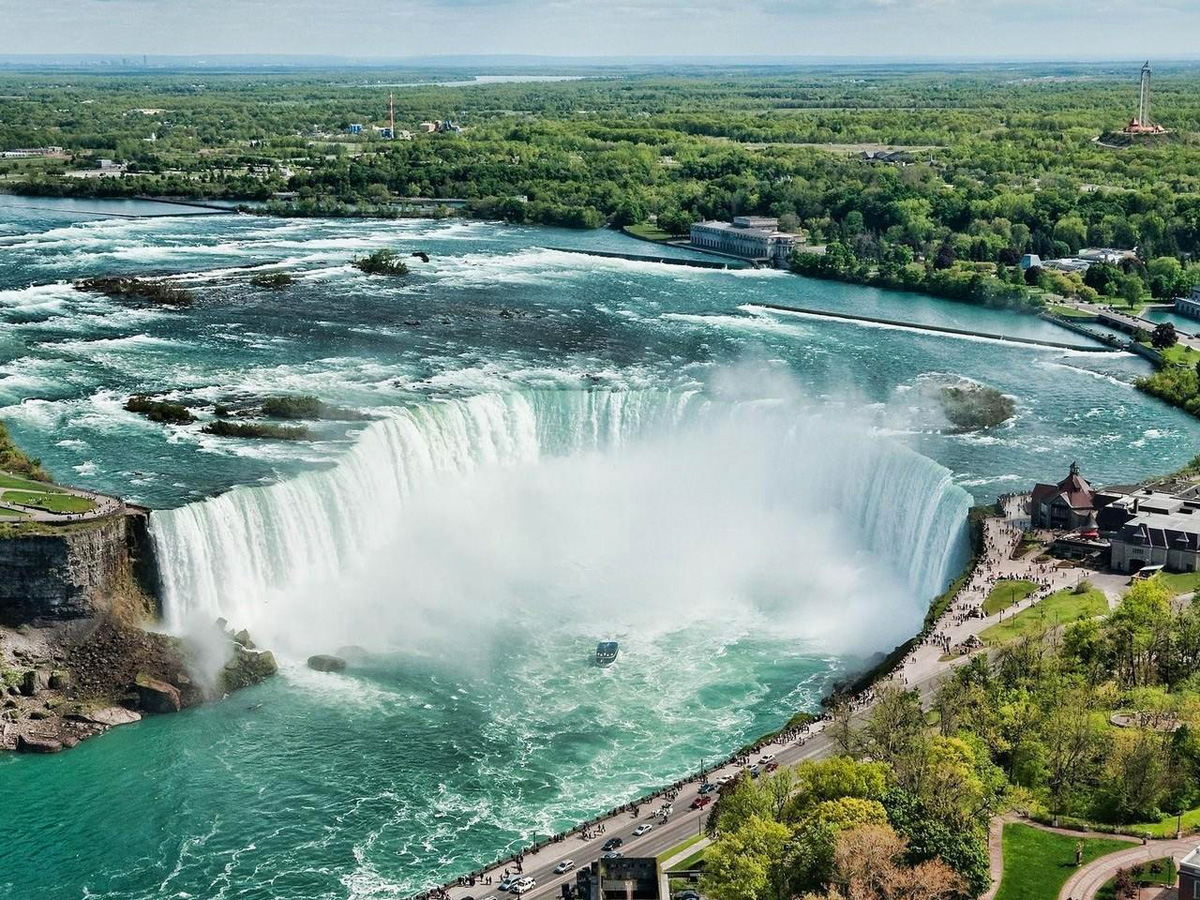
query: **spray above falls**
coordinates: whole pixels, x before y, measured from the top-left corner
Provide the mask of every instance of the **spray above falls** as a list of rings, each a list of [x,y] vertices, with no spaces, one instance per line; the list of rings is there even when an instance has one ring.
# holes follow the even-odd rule
[[[264,487],[244,487],[155,516],[154,532],[163,579],[165,611],[170,627],[183,630],[191,620],[224,616],[287,651],[303,653],[345,644],[425,653],[511,628],[658,629],[698,617],[749,630],[766,628],[834,650],[888,647],[914,630],[930,600],[965,560],[967,495],[940,465],[908,449],[831,420],[803,402],[719,399],[697,391],[545,391],[484,395],[417,405],[369,427],[337,466]]]

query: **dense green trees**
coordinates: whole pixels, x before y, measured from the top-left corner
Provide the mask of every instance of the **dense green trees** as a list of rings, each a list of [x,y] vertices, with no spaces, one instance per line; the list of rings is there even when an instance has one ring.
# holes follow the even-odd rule
[[[864,753],[881,749],[873,743],[896,717],[903,721],[902,738],[886,740],[905,772],[892,763],[835,757],[752,779],[743,776],[723,790],[709,822],[715,841],[705,855],[705,893],[720,900],[783,900],[807,893],[843,889],[865,873],[853,868],[853,859],[862,859],[863,844],[887,844],[886,858],[896,877],[904,878],[903,870],[925,866],[924,874],[948,885],[946,895],[975,895],[988,884],[985,820],[990,801],[981,801],[988,788],[975,775],[979,761],[964,741],[933,736],[923,741],[924,727],[915,724],[911,714],[916,707],[908,695],[898,691],[884,699],[890,710],[870,727],[875,737],[864,734]],[[962,777],[962,786],[950,784]]]

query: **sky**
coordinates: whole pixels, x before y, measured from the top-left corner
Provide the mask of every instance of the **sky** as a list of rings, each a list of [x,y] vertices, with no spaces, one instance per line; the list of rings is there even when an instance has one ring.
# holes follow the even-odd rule
[[[395,58],[404,56],[522,54],[545,56],[861,56],[982,58],[1123,59],[1195,57],[1200,51],[1200,0],[0,0],[0,54],[127,54],[131,55],[302,54]]]

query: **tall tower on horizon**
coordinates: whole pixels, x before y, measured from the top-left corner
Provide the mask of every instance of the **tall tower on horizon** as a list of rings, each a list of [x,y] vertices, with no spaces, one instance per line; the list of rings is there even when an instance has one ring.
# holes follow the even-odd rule
[[[1146,61],[1141,71],[1138,123],[1143,127],[1149,127],[1151,123],[1150,118],[1151,84],[1151,77],[1152,71],[1150,63]]]
[[[395,123],[394,98],[394,93],[389,93],[389,124],[390,126],[389,139],[394,140],[396,136]]]

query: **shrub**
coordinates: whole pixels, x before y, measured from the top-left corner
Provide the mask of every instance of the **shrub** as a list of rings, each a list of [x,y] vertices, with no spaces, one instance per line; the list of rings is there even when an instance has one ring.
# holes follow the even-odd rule
[[[253,438],[266,438],[282,440],[301,440],[309,437],[309,429],[303,426],[284,426],[265,423],[239,423],[222,420],[208,423],[202,430],[206,433],[226,437]]]
[[[286,273],[265,273],[256,275],[251,278],[251,284],[256,287],[273,290],[280,290],[294,283],[295,279],[290,275]]]
[[[189,424],[195,421],[195,417],[186,406],[171,401],[155,400],[145,395],[134,395],[129,398],[124,407],[127,411],[142,414],[152,421],[173,424]]]
[[[122,276],[102,276],[75,281],[74,286],[77,290],[98,293],[111,297],[140,301],[156,305],[182,307],[191,305],[195,299],[191,291],[158,281]]]
[[[389,249],[382,249],[374,252],[365,257],[356,257],[351,264],[366,274],[371,275],[403,276],[408,274],[408,266],[395,252]]]

